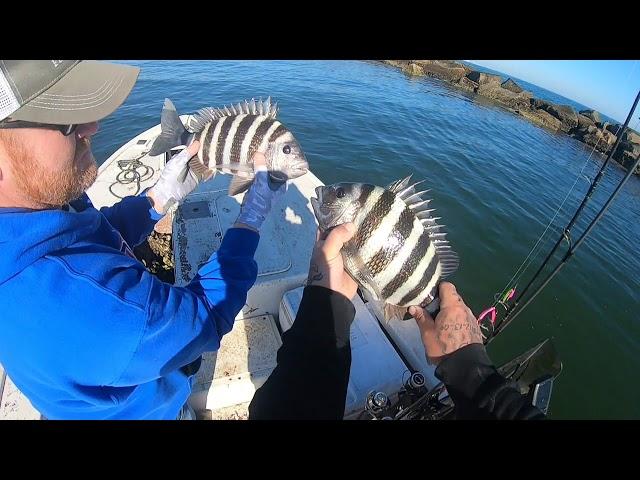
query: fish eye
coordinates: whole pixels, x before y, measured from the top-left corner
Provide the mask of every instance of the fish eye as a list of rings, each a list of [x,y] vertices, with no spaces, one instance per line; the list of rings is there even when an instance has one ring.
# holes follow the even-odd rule
[[[343,188],[342,187],[338,187],[336,190],[336,197],[338,198],[342,198],[345,196],[345,192]]]
[[[284,154],[290,154],[291,150],[291,147],[289,145],[285,145],[282,150]]]

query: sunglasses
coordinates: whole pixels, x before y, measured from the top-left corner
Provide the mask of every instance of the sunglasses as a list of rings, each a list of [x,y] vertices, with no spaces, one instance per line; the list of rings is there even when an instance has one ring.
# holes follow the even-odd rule
[[[0,129],[25,128],[40,128],[60,131],[64,136],[68,136],[72,134],[77,128],[79,124],[68,124],[64,125],[54,124],[38,123],[25,121],[16,120],[10,121],[0,122]]]

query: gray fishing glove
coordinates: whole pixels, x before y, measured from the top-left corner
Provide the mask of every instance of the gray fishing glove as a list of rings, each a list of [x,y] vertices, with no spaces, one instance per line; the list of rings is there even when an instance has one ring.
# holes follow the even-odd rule
[[[255,167],[255,175],[253,184],[245,194],[241,207],[240,213],[235,224],[243,224],[250,227],[258,232],[272,207],[287,191],[287,182],[277,183],[271,181],[266,166],[261,165]]]
[[[169,161],[164,168],[159,179],[154,186],[149,189],[147,196],[151,197],[154,203],[154,209],[160,213],[165,214],[171,206],[177,203],[181,203],[187,195],[193,191],[199,183],[199,179],[191,170],[188,165],[189,160],[197,153],[199,146],[199,142],[194,142],[187,148],[183,150]]]

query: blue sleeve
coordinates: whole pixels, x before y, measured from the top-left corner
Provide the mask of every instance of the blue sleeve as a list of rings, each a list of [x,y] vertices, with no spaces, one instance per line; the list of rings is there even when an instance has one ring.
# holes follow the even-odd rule
[[[187,287],[176,287],[161,281],[151,274],[143,275],[142,280],[145,285],[131,285],[131,288],[145,288],[149,290],[144,317],[144,325],[130,361],[121,376],[114,382],[113,386],[133,385],[153,380],[193,361],[206,351],[216,351],[219,347],[222,336],[231,330],[236,316],[244,306],[248,290],[253,286],[257,277],[257,264],[253,258],[260,236],[255,232],[245,229],[232,228],[227,231],[220,247],[200,269],[193,281]]]
[[[138,196],[127,196],[117,203],[110,207],[102,207],[100,211],[114,228],[119,231],[123,238],[132,248],[143,242],[151,233],[157,221],[161,219],[164,215],[158,213],[151,205],[150,201],[145,192]]]

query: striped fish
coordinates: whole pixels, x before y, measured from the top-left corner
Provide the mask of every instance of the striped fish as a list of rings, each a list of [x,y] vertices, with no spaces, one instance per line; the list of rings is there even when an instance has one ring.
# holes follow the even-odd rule
[[[179,178],[183,182],[190,170],[200,181],[214,177],[217,171],[235,175],[229,187],[229,194],[234,195],[243,192],[251,185],[254,175],[252,157],[256,151],[264,154],[271,179],[275,182],[281,182],[301,176],[308,171],[308,164],[299,144],[290,131],[276,119],[277,111],[277,104],[271,104],[270,96],[266,101],[252,99],[230,107],[200,109],[192,119],[191,131],[187,130],[180,119],[174,105],[169,99],[165,99],[161,120],[161,133],[156,139],[149,153],[152,156],[162,154],[179,145],[189,145],[196,140],[200,142],[199,153],[189,161],[188,166]]]
[[[387,320],[395,317],[404,318],[410,305],[421,305],[431,312],[438,309],[437,293],[440,280],[456,270],[459,263],[457,255],[451,248],[441,225],[437,224],[439,218],[432,215],[434,210],[428,208],[430,200],[421,197],[426,191],[417,192],[415,187],[422,181],[409,186],[410,176],[393,183],[386,188],[362,183],[340,183],[316,188],[317,198],[310,198],[321,231],[326,230],[343,223],[353,222],[357,230],[351,240],[344,245],[342,252],[345,268],[349,275],[377,301],[384,303],[384,313]]]

